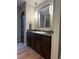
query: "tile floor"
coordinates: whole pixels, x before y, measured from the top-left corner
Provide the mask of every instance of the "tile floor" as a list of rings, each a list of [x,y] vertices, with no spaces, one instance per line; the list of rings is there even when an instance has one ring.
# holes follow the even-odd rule
[[[32,49],[28,47],[26,47],[22,45],[19,46],[19,44],[17,44],[17,59],[45,59],[41,56],[39,55],[41,54],[39,54]]]

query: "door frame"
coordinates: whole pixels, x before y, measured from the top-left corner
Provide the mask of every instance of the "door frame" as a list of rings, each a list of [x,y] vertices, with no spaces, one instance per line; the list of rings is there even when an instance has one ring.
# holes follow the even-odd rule
[[[26,17],[25,19],[25,23],[24,27],[25,25],[24,36],[24,45],[28,45],[26,43]],[[25,18],[26,16],[26,9],[24,8],[23,7],[20,13],[20,16],[23,11],[24,13]]]
[[[53,16],[52,14],[53,20],[52,18],[53,21],[52,26],[52,30],[55,32],[52,34],[52,38],[51,51],[51,59],[58,59],[58,54],[59,50],[58,52],[59,48],[59,41],[61,33],[60,34],[61,28],[60,30],[61,26],[60,28],[61,24],[61,0],[52,0],[53,6]]]

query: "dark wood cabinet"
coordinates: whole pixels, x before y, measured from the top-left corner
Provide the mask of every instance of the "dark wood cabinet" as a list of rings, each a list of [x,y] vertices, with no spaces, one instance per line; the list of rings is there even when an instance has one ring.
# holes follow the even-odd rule
[[[27,31],[27,45],[30,46],[31,46],[31,37],[29,36],[31,36],[29,31],[28,33]]]
[[[41,36],[41,42],[40,47],[41,53],[46,59],[50,59],[50,58],[51,54],[50,56],[51,52],[50,54],[51,50],[51,37],[45,36]]]
[[[46,58],[44,59],[50,59],[51,53],[51,36],[47,36],[35,33],[29,32],[27,32],[27,45],[34,49],[36,51],[44,57]]]
[[[40,35],[36,34],[35,35],[35,50],[39,53],[41,53],[40,48],[41,41],[40,40]]]
[[[30,37],[31,38],[30,41],[31,48],[35,49],[35,37],[33,33],[29,33],[31,34]]]
[[[27,32],[27,45],[34,49],[35,47],[35,38],[33,33],[29,32]]]

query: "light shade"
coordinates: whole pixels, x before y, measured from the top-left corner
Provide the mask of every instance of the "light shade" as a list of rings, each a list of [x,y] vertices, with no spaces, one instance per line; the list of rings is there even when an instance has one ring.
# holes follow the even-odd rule
[[[49,14],[53,14],[53,5],[52,3],[49,7]]]

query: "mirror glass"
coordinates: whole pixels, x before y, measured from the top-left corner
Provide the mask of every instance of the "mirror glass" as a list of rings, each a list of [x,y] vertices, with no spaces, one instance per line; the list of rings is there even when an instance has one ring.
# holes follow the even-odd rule
[[[39,23],[40,21],[39,26],[40,27],[50,27],[50,17],[49,10],[49,6],[47,6],[45,7],[40,9],[39,12]]]

